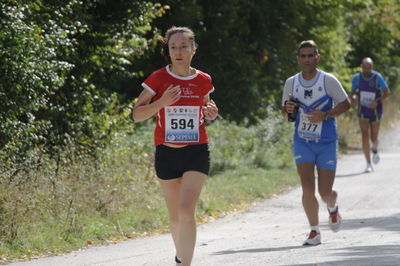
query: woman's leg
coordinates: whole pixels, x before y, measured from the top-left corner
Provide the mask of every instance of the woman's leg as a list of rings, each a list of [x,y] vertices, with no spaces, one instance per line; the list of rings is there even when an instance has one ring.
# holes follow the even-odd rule
[[[195,211],[198,200],[203,186],[207,178],[207,175],[200,172],[194,171],[187,171],[183,175],[179,197],[179,231],[180,255],[182,259],[182,266],[189,266],[191,262],[193,255],[196,239],[196,230]]]
[[[177,179],[165,180],[159,179],[160,186],[163,193],[167,207],[169,215],[169,225],[173,240],[175,245],[176,251],[176,255],[181,258],[179,239],[179,211],[181,183],[182,178],[175,178]]]

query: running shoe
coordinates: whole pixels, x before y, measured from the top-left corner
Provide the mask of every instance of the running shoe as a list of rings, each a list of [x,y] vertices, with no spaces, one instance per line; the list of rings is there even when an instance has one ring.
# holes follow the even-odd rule
[[[338,206],[337,206],[335,211],[331,212],[330,213],[328,209],[329,215],[329,223],[330,229],[334,232],[338,232],[340,229],[342,221],[342,218],[338,210]]]
[[[321,237],[320,233],[317,233],[317,231],[312,230],[309,234],[308,238],[303,242],[303,246],[308,246],[317,245],[321,244]]]
[[[372,160],[374,164],[378,164],[380,160],[380,156],[379,155],[377,149],[372,148]]]
[[[373,170],[372,164],[371,163],[367,163],[367,166],[365,172],[367,173],[371,173]]]

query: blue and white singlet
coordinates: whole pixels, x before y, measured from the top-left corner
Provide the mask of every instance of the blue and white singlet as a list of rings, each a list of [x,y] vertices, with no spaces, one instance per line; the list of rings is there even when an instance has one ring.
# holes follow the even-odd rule
[[[338,139],[336,120],[334,117],[327,120],[324,120],[318,123],[311,123],[308,118],[308,113],[312,110],[316,110],[327,111],[333,108],[333,99],[328,94],[326,88],[325,79],[326,73],[322,71],[318,71],[315,82],[311,86],[306,86],[301,82],[300,73],[296,74],[294,77],[292,91],[292,97],[296,99],[300,102],[300,107],[296,118],[295,127],[294,140],[303,140],[315,142],[330,142]]]

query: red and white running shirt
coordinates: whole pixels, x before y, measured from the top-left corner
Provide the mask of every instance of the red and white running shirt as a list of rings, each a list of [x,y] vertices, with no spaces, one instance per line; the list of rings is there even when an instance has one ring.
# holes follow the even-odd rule
[[[186,77],[182,77],[170,72],[169,65],[152,73],[141,85],[155,96],[151,99],[155,101],[159,99],[170,85],[174,86],[179,85],[181,88],[181,96],[179,100],[172,105],[160,109],[156,116],[156,124],[154,136],[154,141],[155,145],[160,145],[164,143],[168,143],[180,145],[201,144],[208,143],[208,137],[206,132],[202,110],[204,106],[204,97],[214,91],[210,75],[198,70],[193,75]]]

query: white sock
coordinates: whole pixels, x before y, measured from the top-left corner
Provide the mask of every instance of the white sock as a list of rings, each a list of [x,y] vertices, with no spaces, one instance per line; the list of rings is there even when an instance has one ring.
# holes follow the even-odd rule
[[[331,213],[333,213],[337,211],[337,206],[338,208],[337,204],[333,207],[329,207],[328,205],[328,211]]]
[[[318,224],[317,226],[310,226],[311,231],[316,231],[317,233],[321,233],[320,232]]]

